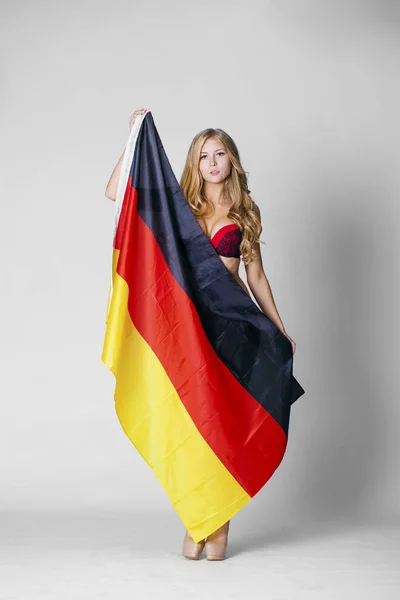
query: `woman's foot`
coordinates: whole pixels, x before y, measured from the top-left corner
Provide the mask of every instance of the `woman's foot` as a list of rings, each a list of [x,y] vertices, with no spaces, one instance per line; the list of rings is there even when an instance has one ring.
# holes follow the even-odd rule
[[[183,542],[182,555],[190,559],[195,560],[199,559],[204,547],[205,541],[206,540],[202,540],[198,543],[194,542],[194,541],[190,535],[186,529],[184,540]]]
[[[207,537],[205,542],[206,558],[209,560],[224,560],[225,558],[228,538],[228,534],[230,521],[229,521],[215,531]]]

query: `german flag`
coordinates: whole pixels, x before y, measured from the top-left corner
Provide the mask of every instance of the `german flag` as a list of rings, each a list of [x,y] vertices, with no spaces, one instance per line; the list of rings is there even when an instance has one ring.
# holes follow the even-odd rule
[[[197,543],[236,514],[266,483],[280,464],[286,449],[291,404],[305,392],[293,375],[293,355],[291,343],[245,292],[226,268],[198,223],[176,180],[149,110],[137,118],[128,140],[120,176],[117,195],[111,283],[107,309],[106,328],[102,360],[116,377],[115,396],[116,411],[123,430],[157,477],[185,526]]]

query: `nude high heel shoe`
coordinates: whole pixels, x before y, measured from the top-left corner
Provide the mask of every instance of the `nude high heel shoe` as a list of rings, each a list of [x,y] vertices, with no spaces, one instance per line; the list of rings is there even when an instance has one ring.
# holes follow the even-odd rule
[[[184,540],[183,542],[182,555],[187,558],[194,560],[198,560],[204,548],[205,540],[202,540],[196,544],[186,529]]]
[[[226,551],[228,539],[228,534],[230,521],[229,521],[219,528],[207,537],[205,542],[206,558],[209,560],[224,560],[226,555]]]

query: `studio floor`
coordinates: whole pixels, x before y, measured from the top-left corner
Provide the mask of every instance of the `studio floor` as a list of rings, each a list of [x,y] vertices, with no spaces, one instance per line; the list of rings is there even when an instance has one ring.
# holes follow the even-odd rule
[[[353,521],[319,522],[315,521],[301,524],[271,523],[260,528],[232,518],[226,561],[208,562],[204,556],[198,561],[192,561],[180,556],[184,527],[169,515],[140,514],[121,511],[86,511],[60,511],[0,512],[0,600],[102,600],[159,600],[222,599],[259,600],[309,600],[313,598],[327,600],[363,599],[396,600],[400,597],[400,527],[387,523],[357,523]]]

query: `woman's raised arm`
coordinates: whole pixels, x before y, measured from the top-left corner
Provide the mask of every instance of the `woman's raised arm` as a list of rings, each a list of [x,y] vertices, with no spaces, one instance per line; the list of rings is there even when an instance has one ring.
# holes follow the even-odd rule
[[[112,173],[107,185],[105,192],[106,197],[115,202],[116,197],[119,177],[124,156],[125,150],[124,150],[119,160]]]
[[[112,173],[107,185],[105,192],[106,197],[115,202],[117,191],[119,178],[123,160],[125,150],[124,150],[119,160]],[[132,128],[134,123],[137,116],[147,111],[148,110],[143,108],[138,110],[137,110],[132,114],[130,118],[129,125],[130,131]]]

